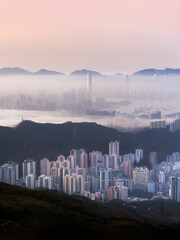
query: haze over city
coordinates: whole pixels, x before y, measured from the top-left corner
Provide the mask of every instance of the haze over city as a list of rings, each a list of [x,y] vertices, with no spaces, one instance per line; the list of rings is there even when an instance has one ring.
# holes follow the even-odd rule
[[[174,0],[25,0],[0,0],[0,239],[25,240],[44,240],[71,239],[84,240],[101,239],[105,240],[126,239],[140,240],[179,239],[180,229],[180,77],[180,0]]]

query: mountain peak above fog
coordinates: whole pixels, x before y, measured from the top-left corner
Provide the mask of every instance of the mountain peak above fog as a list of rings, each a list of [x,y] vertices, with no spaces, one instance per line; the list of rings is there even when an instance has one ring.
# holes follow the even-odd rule
[[[43,69],[39,70],[39,71],[34,73],[34,74],[41,75],[63,75],[65,74],[60,72],[54,71],[53,71],[45,69]]]
[[[15,67],[14,68],[4,67],[5,68],[1,68],[0,71],[0,75],[24,75],[31,74],[30,72],[21,68]]]
[[[83,70],[77,70],[73,71],[70,75],[74,76],[77,75],[87,75],[87,73],[90,73],[95,76],[103,76],[103,74],[99,73],[100,72],[85,69],[81,69]]]
[[[0,76],[7,75],[63,75],[63,73],[49,70],[43,69],[40,70],[36,72],[31,72],[21,68],[16,67],[12,68],[8,67],[5,67],[0,69]]]
[[[154,76],[169,75],[179,75],[180,73],[180,69],[167,68],[163,69],[159,70],[161,69],[147,68],[149,69],[144,69],[136,72],[132,75],[135,76]]]
[[[64,73],[50,70],[44,69],[40,69],[39,71],[35,72],[31,72],[21,68],[17,67],[12,68],[8,67],[5,67],[0,69],[0,76],[13,75],[64,75]],[[168,68],[162,69],[149,68],[141,70],[140,70],[132,74],[131,76],[154,76],[173,75],[180,75],[180,69]],[[105,78],[112,77],[117,77],[124,76],[123,74],[119,73],[118,73],[114,75],[106,75],[99,72],[85,69],[80,69],[82,70],[76,70],[70,73],[69,75],[72,76],[84,76],[88,74],[86,73],[91,73],[93,77],[94,76],[101,77],[107,77]]]

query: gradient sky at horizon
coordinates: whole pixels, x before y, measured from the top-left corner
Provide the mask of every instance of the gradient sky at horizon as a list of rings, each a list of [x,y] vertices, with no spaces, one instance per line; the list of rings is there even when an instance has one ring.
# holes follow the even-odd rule
[[[69,73],[74,70],[85,68],[99,71],[108,74],[113,74],[118,72],[129,73],[145,68],[149,68],[153,67],[162,69],[167,67],[180,68],[180,0],[110,0],[112,1],[103,0],[0,0],[0,67],[21,67],[31,71],[36,71],[43,68]]]

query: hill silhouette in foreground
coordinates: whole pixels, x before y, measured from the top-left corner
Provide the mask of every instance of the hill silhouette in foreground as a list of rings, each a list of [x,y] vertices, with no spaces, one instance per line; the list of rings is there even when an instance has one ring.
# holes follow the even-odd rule
[[[155,240],[166,236],[178,239],[175,234],[179,234],[179,228],[174,226],[154,226],[143,222],[137,215],[121,205],[122,206],[113,206],[92,201],[82,197],[73,196],[69,196],[63,193],[52,191],[45,191],[29,190],[1,183],[0,184],[0,237],[1,240],[9,239],[14,240],[19,239],[23,240],[30,239],[36,240],[40,239],[44,240],[53,239],[107,239],[138,239]]]
[[[120,142],[120,154],[122,155],[127,153],[134,152],[136,148],[142,148],[144,151],[144,157],[140,164],[150,167],[149,162],[149,153],[152,151],[156,151],[158,156],[158,162],[166,160],[166,155],[175,152],[180,152],[180,131],[172,133],[165,129],[144,129],[138,132],[121,132],[114,129],[102,126],[95,123],[76,123],[68,122],[61,124],[42,124],[29,121],[22,121],[20,124],[13,128],[9,127],[0,127],[0,164],[9,161],[16,161],[21,164],[24,159],[29,157],[34,159],[38,162],[44,157],[48,157],[51,161],[56,160],[58,155],[63,154],[68,157],[70,149],[77,148],[75,149],[84,148],[89,152],[95,150],[101,151],[103,154],[108,153],[108,145],[110,141],[114,141],[116,140]]]

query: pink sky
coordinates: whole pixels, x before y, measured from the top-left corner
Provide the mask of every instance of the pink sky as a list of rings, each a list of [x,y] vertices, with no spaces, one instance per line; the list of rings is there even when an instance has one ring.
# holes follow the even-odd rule
[[[44,68],[61,71],[67,73],[77,69],[85,68],[95,70],[109,74],[118,72],[127,73],[131,73],[137,70],[151,67],[162,68],[169,67],[180,68],[180,0],[110,0],[112,1],[103,0],[0,0],[0,67],[8,66],[13,67],[18,66],[33,71]]]

